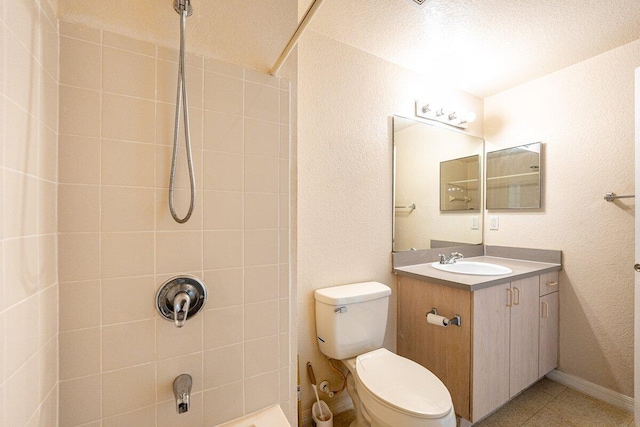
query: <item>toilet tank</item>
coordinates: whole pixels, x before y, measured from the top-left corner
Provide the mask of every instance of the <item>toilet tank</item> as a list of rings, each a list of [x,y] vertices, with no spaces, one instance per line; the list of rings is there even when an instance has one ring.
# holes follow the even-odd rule
[[[316,321],[317,341],[321,352],[331,358],[341,360],[353,357],[380,348],[383,342],[386,327],[389,297],[391,290],[388,286],[377,282],[365,282],[319,289],[314,292]]]

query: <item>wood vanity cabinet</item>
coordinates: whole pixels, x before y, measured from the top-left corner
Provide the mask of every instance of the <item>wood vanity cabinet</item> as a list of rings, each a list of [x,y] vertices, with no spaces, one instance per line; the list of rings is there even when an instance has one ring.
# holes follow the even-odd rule
[[[450,391],[456,413],[474,423],[498,408],[554,368],[557,364],[558,296],[557,271],[482,289],[472,292],[398,275],[398,354],[420,363],[440,378]],[[425,313],[436,307],[439,314],[448,317],[458,314],[462,320],[462,326],[440,327],[426,323]]]

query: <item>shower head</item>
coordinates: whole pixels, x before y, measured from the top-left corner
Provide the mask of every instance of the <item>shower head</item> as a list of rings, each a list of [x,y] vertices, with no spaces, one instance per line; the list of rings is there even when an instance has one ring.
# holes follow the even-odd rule
[[[190,3],[190,0],[174,0],[174,9],[178,14],[182,14],[182,13],[185,9],[187,12],[187,16],[191,16],[193,12],[193,9]]]

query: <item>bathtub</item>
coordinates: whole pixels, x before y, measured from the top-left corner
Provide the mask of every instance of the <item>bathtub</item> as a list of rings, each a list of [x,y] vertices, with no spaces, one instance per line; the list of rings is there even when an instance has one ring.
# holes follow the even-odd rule
[[[279,405],[275,405],[273,406],[252,414],[243,417],[220,425],[217,427],[290,427],[290,425]]]

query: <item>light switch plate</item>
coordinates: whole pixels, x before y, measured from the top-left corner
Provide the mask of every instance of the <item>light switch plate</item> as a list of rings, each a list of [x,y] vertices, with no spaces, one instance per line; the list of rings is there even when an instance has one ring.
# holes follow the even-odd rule
[[[491,216],[490,219],[490,230],[498,230],[499,228],[499,217],[497,216]]]
[[[478,230],[479,228],[479,217],[477,216],[473,216],[472,219],[471,229],[474,230]]]

